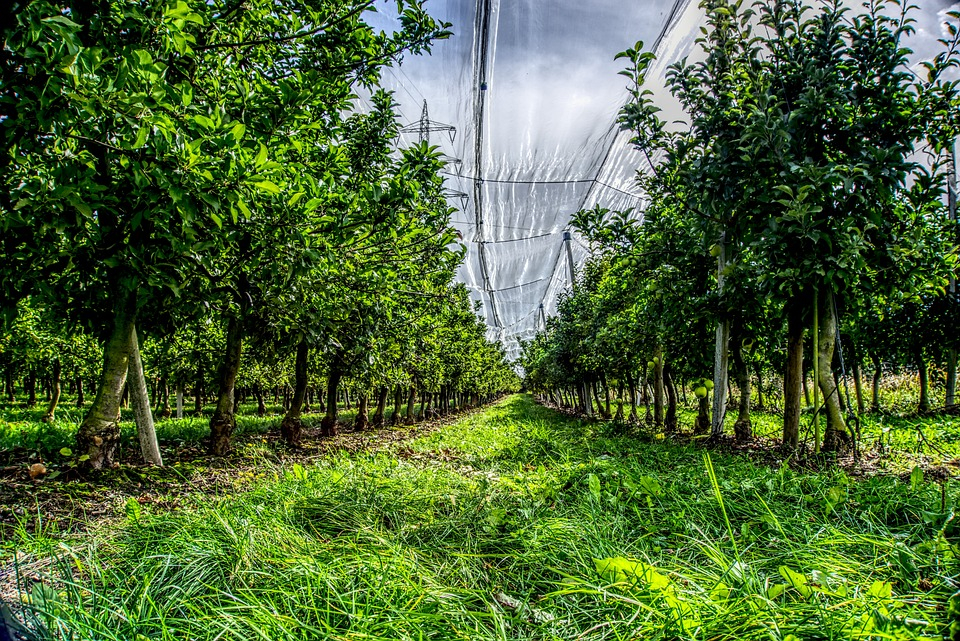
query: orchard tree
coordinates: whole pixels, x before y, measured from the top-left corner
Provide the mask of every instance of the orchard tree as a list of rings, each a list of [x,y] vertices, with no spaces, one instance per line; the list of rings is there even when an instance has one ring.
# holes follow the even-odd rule
[[[117,414],[138,319],[163,299],[192,287],[196,272],[209,277],[202,268],[206,256],[231,252],[243,236],[218,231],[226,224],[263,223],[262,212],[273,216],[281,202],[292,220],[311,215],[336,188],[318,168],[295,162],[314,136],[328,140],[352,97],[355,83],[376,83],[378,68],[407,51],[419,52],[447,32],[415,2],[398,2],[402,29],[394,34],[378,33],[362,20],[373,1],[303,3],[299,1],[230,3],[180,1],[146,4],[36,1],[23,5],[0,53],[2,122],[0,126],[3,230],[3,306],[7,308],[24,295],[69,299],[79,308],[100,311],[90,322],[105,336],[104,361],[96,398],[78,433],[78,448],[96,469],[112,464],[119,439]],[[239,361],[240,348],[227,327],[231,363]],[[248,299],[242,288],[232,287],[238,300]],[[232,382],[227,371],[220,384]]]

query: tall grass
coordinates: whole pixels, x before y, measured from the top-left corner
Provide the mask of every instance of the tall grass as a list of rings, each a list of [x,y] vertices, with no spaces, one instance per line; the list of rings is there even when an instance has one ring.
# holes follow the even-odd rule
[[[581,423],[536,406],[528,396],[515,396],[418,441],[387,452],[338,455],[312,467],[271,468],[248,492],[174,513],[147,515],[132,501],[123,525],[77,543],[60,545],[56,570],[28,591],[35,626],[46,639],[532,639],[933,639],[942,634],[948,597],[958,589],[957,531],[950,520],[956,492],[947,487],[947,514],[940,513],[941,487],[915,478],[911,485],[888,477],[854,481],[838,470],[812,475],[757,467],[744,459],[713,454],[708,466],[696,448],[639,440],[603,424]]]

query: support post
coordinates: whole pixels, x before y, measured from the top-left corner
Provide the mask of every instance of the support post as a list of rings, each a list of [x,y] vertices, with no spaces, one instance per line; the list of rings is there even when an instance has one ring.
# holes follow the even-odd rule
[[[949,220],[954,224],[957,220],[957,202],[958,196],[957,179],[956,143],[954,140],[950,146],[948,169],[948,210]],[[958,352],[955,346],[947,351],[947,372],[945,405],[949,406],[957,404],[956,394],[957,382]],[[948,289],[951,306],[956,310],[960,303],[958,298],[956,273],[950,276]]]
[[[728,378],[729,362],[728,347],[730,331],[730,324],[725,314],[718,323],[715,338],[715,355],[713,383],[713,410],[711,436],[716,437],[721,436],[723,432],[728,390]],[[722,301],[724,285],[726,262],[726,253],[725,232],[723,232],[718,242],[719,248],[719,253],[717,257],[717,268],[718,290]]]
[[[813,414],[814,430],[814,453],[819,455],[820,451],[819,398],[820,385],[819,376],[819,332],[818,291],[814,289],[813,316],[813,347],[814,373],[814,410]]]

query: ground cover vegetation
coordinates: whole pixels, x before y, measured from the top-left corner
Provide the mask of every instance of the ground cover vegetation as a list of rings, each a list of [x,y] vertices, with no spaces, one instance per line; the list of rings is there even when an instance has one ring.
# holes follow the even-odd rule
[[[839,2],[809,4],[788,0],[753,4],[720,0],[701,3],[707,17],[698,54],[669,67],[666,87],[684,111],[683,123],[664,123],[644,83],[655,58],[639,44],[623,54],[632,97],[619,118],[646,162],[637,177],[651,201],[641,215],[596,208],[578,213],[573,226],[591,243],[592,257],[544,330],[524,347],[526,384],[555,404],[608,418],[636,418],[638,403],[647,407],[643,415],[667,435],[678,431],[678,409],[689,393],[698,400],[693,433],[718,438],[730,430],[743,443],[753,438],[753,407],[780,412],[780,439],[785,449],[858,455],[865,413],[882,411],[882,381],[913,373],[916,415],[957,412],[958,299],[955,141],[960,120],[957,83],[944,76],[958,65],[958,14],[951,13],[941,53],[911,72],[904,40],[914,27],[909,4],[871,0],[854,10]]]
[[[165,419],[191,395],[196,416],[213,404],[206,441],[209,454],[223,456],[232,446],[238,403],[254,398],[263,416],[268,395],[286,411],[278,429],[287,445],[301,443],[304,414],[312,407],[322,409],[321,432],[334,435],[343,394],[356,403],[356,428],[416,419],[415,400],[424,416],[483,401],[517,384],[500,347],[489,341],[464,288],[451,281],[464,251],[449,220],[438,151],[424,144],[402,145],[393,97],[378,87],[380,69],[404,56],[429,52],[431,43],[451,33],[416,1],[396,3],[400,28],[389,34],[367,24],[374,2],[270,2],[28,2],[4,10],[0,97],[2,251],[0,255],[0,307],[6,316],[0,351],[5,401],[33,406],[43,394],[44,420],[55,425],[64,391],[84,410],[72,444],[57,450],[78,471],[105,469],[117,464],[121,409],[130,403],[144,462],[162,465],[151,403]],[[52,453],[38,446],[32,451],[47,459]]]
[[[22,548],[46,553],[21,562],[21,578],[28,593],[27,624],[43,638],[151,639],[421,639],[696,639],[934,639],[953,634],[947,615],[956,574],[957,533],[950,516],[957,492],[923,475],[854,480],[836,467],[815,473],[753,465],[748,459],[649,437],[614,422],[587,421],[544,408],[527,395],[515,395],[420,439],[381,450],[336,455],[309,466],[262,463],[262,476],[233,497],[205,498],[177,512],[131,500],[121,520],[81,540],[32,538]]]

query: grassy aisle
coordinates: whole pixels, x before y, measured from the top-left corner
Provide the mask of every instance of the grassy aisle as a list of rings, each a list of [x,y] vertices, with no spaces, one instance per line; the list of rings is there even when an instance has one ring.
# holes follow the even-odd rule
[[[849,480],[840,472],[810,476],[758,468],[743,459],[714,456],[712,462],[694,449],[615,435],[611,428],[561,417],[518,395],[420,440],[388,452],[341,455],[315,467],[279,469],[244,493],[189,511],[143,515],[133,502],[122,528],[60,552],[60,576],[73,575],[72,583],[36,584],[33,598],[49,614],[39,619],[50,630],[71,631],[75,639],[391,639],[759,639],[938,638],[943,632],[948,598],[958,577],[956,534],[941,512],[941,487],[916,478],[912,485],[893,479]]]

